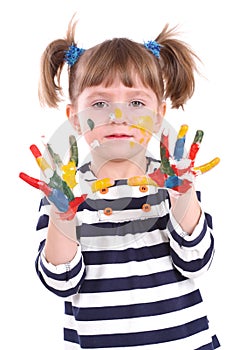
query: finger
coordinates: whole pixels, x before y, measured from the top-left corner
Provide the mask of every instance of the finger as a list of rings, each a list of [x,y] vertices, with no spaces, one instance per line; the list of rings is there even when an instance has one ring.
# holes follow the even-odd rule
[[[62,168],[63,173],[62,176],[63,180],[66,182],[69,187],[73,189],[77,184],[76,179],[76,173],[77,167],[76,169],[75,162],[73,161],[69,161],[67,165],[63,165]]]
[[[54,171],[53,170],[44,158],[43,158],[41,153],[37,146],[33,144],[33,145],[30,146],[30,149],[37,162],[38,166],[40,167],[43,172],[45,176],[45,177],[49,178],[53,176]]]
[[[66,212],[68,210],[69,206],[69,201],[67,197],[63,192],[58,189],[54,188],[50,188],[45,182],[34,178],[22,172],[19,175],[19,177],[30,185],[36,188],[41,190],[45,194],[49,201],[53,203],[57,208],[59,210],[62,212]]]
[[[200,142],[201,144],[204,134],[205,133],[201,130],[197,130],[195,135],[194,140],[190,148],[189,154],[188,158],[194,163],[197,153],[198,152],[200,147]]]
[[[174,175],[174,172],[170,164],[170,160],[169,147],[168,133],[165,131],[164,131],[161,136],[160,147],[161,165],[161,171],[166,174],[171,176]]]
[[[73,161],[74,162],[76,167],[78,166],[78,148],[76,139],[74,135],[70,135],[69,137],[70,149],[70,161]]]
[[[51,194],[52,190],[45,182],[32,177],[22,172],[19,175],[20,178],[33,187],[37,188],[38,189],[42,190],[47,197]]]
[[[209,162],[197,167],[194,167],[193,170],[195,174],[195,175],[199,175],[205,173],[213,168],[218,164],[219,164],[220,160],[220,159],[221,158],[217,157],[215,158]]]
[[[40,189],[41,183],[43,183],[43,181],[41,181],[30,176],[22,172],[20,172],[19,177],[27,183],[32,186],[38,189]]]
[[[76,139],[74,135],[70,135],[69,137],[70,149],[70,158],[68,163],[66,164],[68,165],[63,165],[61,168],[63,172],[62,177],[69,187],[73,189],[77,184],[76,179],[76,172],[78,164],[78,149]]]
[[[50,144],[47,144],[46,147],[50,155],[52,160],[56,166],[60,169],[62,167],[63,163],[59,155],[53,151],[53,150]]]
[[[180,129],[178,134],[176,144],[175,142],[174,155],[174,159],[179,161],[179,160],[183,158],[184,150],[185,141],[187,130],[188,132],[188,126],[186,125],[182,125]]]

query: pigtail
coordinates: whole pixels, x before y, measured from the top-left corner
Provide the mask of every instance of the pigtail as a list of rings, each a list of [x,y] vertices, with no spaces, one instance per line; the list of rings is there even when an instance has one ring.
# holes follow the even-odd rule
[[[191,98],[195,89],[194,71],[198,72],[196,61],[197,60],[201,61],[185,42],[178,40],[173,37],[177,35],[176,28],[168,29],[168,23],[156,39],[156,41],[161,45],[160,56],[160,64],[165,85],[165,99],[170,98],[172,108],[176,108],[183,107],[187,100]]]
[[[57,108],[59,103],[63,100],[63,93],[62,88],[60,84],[61,73],[64,65],[65,53],[68,49],[70,45],[74,44],[74,36],[76,24],[77,22],[73,23],[73,17],[69,24],[66,36],[66,38],[62,39],[55,40],[49,44],[42,55],[41,60],[41,69],[39,85],[39,98],[41,105],[45,106],[46,105],[50,107]]]

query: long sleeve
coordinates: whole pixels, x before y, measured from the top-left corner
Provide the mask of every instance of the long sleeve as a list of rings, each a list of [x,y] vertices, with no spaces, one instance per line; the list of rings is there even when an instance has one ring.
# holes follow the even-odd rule
[[[170,243],[170,252],[173,263],[176,268],[180,271],[183,276],[190,278],[194,278],[199,276],[208,270],[211,264],[214,253],[214,240],[212,232],[213,227],[212,224],[212,219],[210,215],[206,213],[202,212],[201,216],[197,225],[194,230],[194,232],[190,235],[183,231],[172,215],[170,215],[170,219],[168,223],[168,227]]]
[[[128,186],[127,180],[123,179],[118,181],[104,193],[97,192],[90,195],[78,208],[76,234],[80,244],[77,254],[69,264],[54,266],[47,262],[43,254],[49,217],[48,212],[43,214],[38,222],[38,235],[43,232],[36,265],[38,274],[43,284],[54,293],[65,297],[64,339],[66,349],[113,349],[142,347],[149,350],[155,347],[161,348],[185,350],[190,349],[216,349],[220,346],[217,338],[210,328],[202,297],[193,277],[197,276],[207,270],[211,262],[214,250],[213,243],[211,217],[203,211],[198,224],[191,236],[182,230],[172,215],[168,191],[151,185],[143,187],[137,186]],[[84,169],[89,180],[92,172]]]
[[[35,264],[37,274],[44,285],[47,289],[59,296],[64,297],[70,296],[77,293],[80,287],[85,276],[85,267],[80,245],[74,258],[68,263],[55,266],[47,261],[44,254],[44,249],[46,238],[49,219],[48,208],[48,203],[46,200],[42,200],[40,207],[40,216],[37,225],[37,230],[43,238],[40,243],[38,254]]]
[[[45,287],[54,293],[59,296],[64,297],[70,296],[77,293],[83,280],[85,276],[85,267],[82,256],[80,246],[76,255],[73,260],[68,263],[55,266],[52,264],[47,262],[44,253],[44,243],[42,243],[39,252],[38,256],[36,260],[36,270],[39,277]]]

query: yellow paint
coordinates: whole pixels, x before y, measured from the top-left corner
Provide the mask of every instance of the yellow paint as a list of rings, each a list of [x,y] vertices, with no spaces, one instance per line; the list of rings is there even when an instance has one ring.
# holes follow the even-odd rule
[[[134,141],[130,141],[130,147],[134,147],[135,146],[135,142]]]
[[[121,109],[117,108],[114,110],[115,118],[118,119],[122,118],[122,113]]]
[[[110,178],[102,178],[104,179],[97,180],[94,182],[93,182],[91,187],[92,191],[92,192],[96,192],[102,190],[103,188],[107,188],[113,186],[114,184],[114,180]]]
[[[157,184],[149,177],[143,175],[141,176],[134,176],[129,178],[127,182],[128,185],[131,186],[135,186],[148,185],[152,185],[157,186]]]
[[[46,160],[42,157],[40,157],[36,158],[36,160],[38,165],[41,169],[43,171],[47,169],[51,169],[50,165],[48,164]]]
[[[202,165],[202,166],[195,167],[192,169],[196,172],[201,172],[202,174],[205,173],[210,170],[218,164],[219,164],[220,160],[220,159],[221,158],[217,157],[215,158],[209,162]]]
[[[61,168],[63,172],[62,177],[63,179],[67,184],[70,188],[74,188],[77,184],[75,174],[76,176],[76,168],[75,163],[74,161],[70,161],[66,164],[68,165],[63,165]]]
[[[143,144],[145,139],[143,138],[142,137],[139,141],[140,144]]]
[[[139,117],[137,125],[138,127],[144,129],[148,131],[153,131],[154,123],[153,118],[150,116],[143,116]]]
[[[185,125],[182,125],[180,129],[177,137],[178,139],[183,138],[186,134],[188,130],[188,125],[184,124]]]

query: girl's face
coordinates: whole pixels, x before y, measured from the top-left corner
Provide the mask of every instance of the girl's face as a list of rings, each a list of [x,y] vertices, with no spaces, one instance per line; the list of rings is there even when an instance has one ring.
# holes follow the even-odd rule
[[[137,78],[133,87],[127,87],[117,78],[112,85],[107,87],[103,84],[96,86],[85,88],[83,92],[78,96],[75,106],[67,106],[67,110],[69,117],[73,116],[72,122],[80,129],[91,149],[97,152],[105,152],[107,157],[118,158],[131,158],[142,149],[146,151],[147,145],[153,133],[155,133],[159,131],[166,108],[165,102],[159,103],[155,94],[151,89],[146,87]]]

